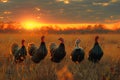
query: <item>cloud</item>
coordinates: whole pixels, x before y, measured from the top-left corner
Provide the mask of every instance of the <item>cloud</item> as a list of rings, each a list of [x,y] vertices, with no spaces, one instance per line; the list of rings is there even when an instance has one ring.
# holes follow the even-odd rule
[[[7,11],[2,12],[5,14],[11,14],[13,12]]]
[[[0,2],[5,3],[6,3],[10,0],[0,0]]]
[[[104,22],[109,23],[116,23],[120,22],[120,19],[111,20],[109,19],[105,19]]]
[[[2,16],[0,16],[0,19],[4,19],[4,17]]]
[[[2,3],[1,0],[0,1],[0,16],[6,17],[5,13],[6,14],[10,14],[6,16],[9,16],[15,20],[25,16],[34,16],[36,18],[46,22],[53,23],[83,23],[87,22],[89,23],[100,22],[104,22],[105,19],[112,19],[110,17],[111,16],[115,16],[112,18],[114,20],[118,20],[118,16],[120,15],[120,8],[119,10],[120,4],[120,0],[87,0],[28,0],[9,0],[9,2],[7,3]],[[9,13],[9,11],[11,12],[13,13]]]
[[[80,2],[84,0],[55,0],[58,2],[64,2],[64,4],[69,4],[73,2]]]
[[[40,8],[39,7],[35,7],[36,12],[37,11],[40,11]]]
[[[113,3],[118,2],[118,0],[112,0],[109,2]]]
[[[95,11],[91,9],[87,9],[86,12],[93,12]]]
[[[110,0],[109,1],[101,2],[103,1],[96,2],[91,3],[96,6],[108,6],[114,3],[119,2],[118,0]]]
[[[108,2],[102,3],[98,2],[100,3],[93,2],[93,5],[98,6],[107,6],[111,4]]]

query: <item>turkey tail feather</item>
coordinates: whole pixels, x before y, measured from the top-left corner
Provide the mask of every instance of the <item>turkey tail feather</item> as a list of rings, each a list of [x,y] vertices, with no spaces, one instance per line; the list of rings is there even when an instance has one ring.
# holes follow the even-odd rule
[[[30,56],[32,56],[36,53],[37,49],[37,48],[34,43],[29,43],[28,46],[28,52]]]
[[[58,46],[54,43],[51,43],[50,46],[50,51],[52,51],[56,49],[57,47]]]
[[[13,43],[11,46],[11,53],[15,56],[18,52],[20,48],[19,47],[17,43]]]

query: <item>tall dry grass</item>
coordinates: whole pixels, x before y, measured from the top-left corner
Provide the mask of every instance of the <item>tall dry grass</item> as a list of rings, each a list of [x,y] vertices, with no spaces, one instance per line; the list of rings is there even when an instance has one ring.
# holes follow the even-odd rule
[[[14,64],[12,59],[12,55],[10,55],[10,47],[13,42],[17,42],[20,46],[21,40],[21,39],[25,39],[26,41],[26,47],[28,43],[33,42],[37,45],[35,46],[39,46],[40,42],[40,36],[43,34],[36,34],[30,33],[32,34],[0,34],[0,76],[0,80],[120,80],[120,38],[120,34],[77,34],[72,34],[68,35],[62,34],[63,35],[53,34],[55,35],[49,34],[44,34],[46,35],[46,39],[47,48],[49,48],[49,44],[52,42],[56,42],[58,45],[59,43],[57,39],[60,37],[62,37],[65,39],[65,43],[67,55],[63,61],[61,63],[57,64],[50,61],[50,52],[45,59],[38,64],[35,64],[31,61],[30,56],[27,56],[27,58],[25,61],[25,62],[18,64]],[[104,51],[104,55],[102,59],[99,64],[94,64],[88,61],[87,59],[89,50],[91,49],[94,43],[94,39],[95,35],[99,35],[100,36],[100,40],[99,41]],[[70,59],[70,55],[71,51],[74,49],[74,43],[77,38],[80,38],[81,40],[80,47],[81,45],[84,49],[86,54],[85,55],[85,60],[79,64],[75,63],[73,63]]]

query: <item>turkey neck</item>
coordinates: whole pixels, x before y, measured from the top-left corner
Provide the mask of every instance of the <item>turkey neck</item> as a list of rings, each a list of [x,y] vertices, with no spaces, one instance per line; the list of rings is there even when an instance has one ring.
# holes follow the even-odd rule
[[[60,43],[59,48],[60,49],[61,49],[65,50],[65,46],[64,43]]]
[[[77,42],[75,45],[76,48],[79,48],[79,44]]]
[[[40,46],[44,46],[45,44],[44,40],[43,42],[42,40]]]
[[[43,41],[41,41],[42,46],[44,44],[46,43]]]
[[[41,43],[44,43],[44,39],[41,39]]]
[[[41,43],[46,43],[43,41],[41,41]]]
[[[62,42],[61,41],[60,46],[64,46],[64,42]]]
[[[43,41],[41,41],[39,48],[43,46],[45,46],[45,42]]]
[[[24,42],[23,44],[22,42],[22,46],[25,46]]]
[[[95,45],[98,45],[98,40],[95,40]]]
[[[64,41],[61,41],[61,44],[64,44]]]

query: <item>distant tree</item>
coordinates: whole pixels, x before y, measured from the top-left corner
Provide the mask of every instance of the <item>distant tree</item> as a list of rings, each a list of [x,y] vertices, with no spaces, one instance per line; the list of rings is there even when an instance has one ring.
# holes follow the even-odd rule
[[[87,30],[91,30],[93,28],[92,25],[88,25],[85,29]]]
[[[1,31],[4,27],[4,22],[0,22],[0,29]]]
[[[101,24],[97,24],[99,25],[94,25],[94,29],[97,30],[104,30],[105,28],[105,26]]]

